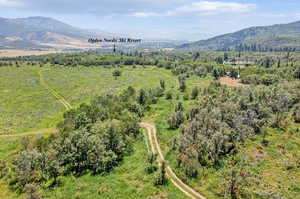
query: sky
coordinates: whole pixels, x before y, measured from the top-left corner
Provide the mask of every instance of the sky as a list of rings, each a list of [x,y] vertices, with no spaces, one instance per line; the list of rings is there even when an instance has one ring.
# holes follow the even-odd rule
[[[51,17],[77,27],[91,29],[97,29],[113,33],[127,35],[135,38],[148,39],[156,39],[187,40],[192,41],[209,38],[218,35],[232,32],[252,26],[258,26],[292,22],[300,20],[300,4],[299,0],[0,0],[0,17],[13,18],[20,18],[34,16],[38,16]]]

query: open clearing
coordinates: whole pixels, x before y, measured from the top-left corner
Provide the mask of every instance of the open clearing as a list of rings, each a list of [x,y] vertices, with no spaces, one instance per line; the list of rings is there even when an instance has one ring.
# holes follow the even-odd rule
[[[22,66],[20,67],[1,67],[0,70],[0,134],[7,134],[22,133],[35,130],[55,127],[57,123],[61,120],[65,108],[58,99],[53,96],[53,91],[61,96],[73,106],[76,106],[84,102],[88,103],[92,98],[104,92],[117,92],[122,89],[132,86],[137,89],[142,88],[148,88],[158,86],[161,78],[165,79],[167,84],[172,85],[176,85],[176,78],[172,76],[170,71],[153,67],[144,68],[141,66],[120,68],[122,75],[116,79],[112,75],[113,68],[93,67],[45,67]],[[40,74],[42,74],[43,79],[53,90],[46,88],[40,78]]]
[[[249,85],[241,83],[239,79],[235,79],[227,76],[223,77],[222,76],[219,80],[219,82],[223,85],[225,85],[233,87],[244,87],[249,86]]]

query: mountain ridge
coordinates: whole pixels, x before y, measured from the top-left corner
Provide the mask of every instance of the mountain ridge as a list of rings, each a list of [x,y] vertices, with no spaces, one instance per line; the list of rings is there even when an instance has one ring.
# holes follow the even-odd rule
[[[23,49],[46,48],[52,48],[56,45],[59,44],[60,47],[65,46],[69,48],[88,47],[89,45],[87,42],[88,38],[93,37],[97,37],[106,36],[91,31],[75,27],[68,24],[52,18],[47,17],[35,16],[37,17],[19,18],[15,18],[15,19],[0,17],[0,27],[6,27],[0,29],[0,48],[16,48]]]
[[[220,50],[229,49],[234,50],[237,46],[246,44],[251,45],[257,44],[264,46],[268,48],[283,48],[287,47],[296,48],[300,48],[300,20],[295,22],[285,24],[277,24],[269,26],[255,26],[243,29],[238,31],[217,36],[204,40],[188,43],[182,45],[177,49],[184,49],[207,50]]]

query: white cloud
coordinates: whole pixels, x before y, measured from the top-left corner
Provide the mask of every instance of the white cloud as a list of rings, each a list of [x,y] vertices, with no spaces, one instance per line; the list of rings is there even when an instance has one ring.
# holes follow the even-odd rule
[[[287,14],[276,14],[268,13],[264,13],[262,14],[257,14],[257,16],[261,17],[276,18],[285,18],[291,16]]]
[[[155,13],[151,12],[147,13],[141,12],[134,13],[130,16],[139,17],[148,17],[165,16],[169,16],[190,15],[215,15],[227,13],[231,14],[234,13],[243,13],[251,11],[256,9],[256,5],[254,4],[246,4],[231,2],[209,1],[198,1],[200,2],[195,2],[191,4],[183,6],[161,13]]]
[[[134,13],[130,16],[138,17],[142,17],[140,18],[147,17],[153,17],[160,16],[162,15],[157,13],[151,12],[137,12],[135,13]]]
[[[0,0],[0,6],[13,7],[17,7],[21,5],[21,3],[19,1],[15,0]]]
[[[190,5],[183,6],[175,9],[167,14],[171,15],[190,14],[195,14],[199,15],[204,14],[204,15],[209,14],[231,13],[241,13],[248,12],[257,8],[255,4],[246,4],[231,2],[210,1],[198,1],[200,2],[195,2]]]

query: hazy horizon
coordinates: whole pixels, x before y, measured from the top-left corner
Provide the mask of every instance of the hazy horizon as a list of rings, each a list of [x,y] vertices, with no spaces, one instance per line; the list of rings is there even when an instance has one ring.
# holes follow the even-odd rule
[[[137,38],[150,39],[159,39],[182,40],[194,41],[208,38],[222,34],[234,32],[247,27],[269,25],[284,23],[288,23],[300,20],[300,6],[296,0],[288,0],[284,2],[277,0],[270,0],[262,2],[257,0],[229,0],[210,1],[192,0],[173,0],[167,1],[151,0],[115,0],[111,1],[103,0],[101,2],[93,0],[79,1],[62,0],[46,1],[41,2],[36,0],[0,0],[0,5],[1,17],[10,18],[23,18],[37,16],[50,17],[79,28],[88,29],[96,29],[117,34],[122,34]]]

